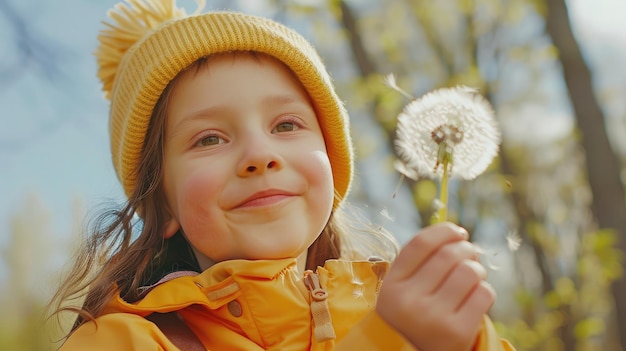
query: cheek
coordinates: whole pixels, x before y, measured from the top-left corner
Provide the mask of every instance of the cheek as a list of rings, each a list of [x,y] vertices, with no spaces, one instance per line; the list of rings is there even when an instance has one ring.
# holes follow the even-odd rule
[[[212,209],[216,207],[218,203],[217,199],[221,191],[222,185],[217,177],[209,172],[198,170],[199,171],[190,172],[184,175],[176,185],[176,196],[174,201],[176,201],[179,218],[184,226],[192,221],[198,220],[210,215]]]
[[[326,153],[322,151],[316,151],[312,153],[312,157],[307,159],[303,164],[310,183],[315,189],[320,201],[328,206],[329,210],[331,208],[334,200],[334,185],[332,171],[329,159]]]

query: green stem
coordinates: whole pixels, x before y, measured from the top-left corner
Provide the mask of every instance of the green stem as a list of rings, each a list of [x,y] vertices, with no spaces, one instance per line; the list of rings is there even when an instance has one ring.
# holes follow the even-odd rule
[[[449,169],[452,163],[445,157],[442,163],[443,167],[443,175],[441,179],[440,187],[439,192],[439,206],[441,206],[437,211],[431,218],[431,224],[441,223],[447,221],[448,195],[448,189]]]
[[[443,175],[441,181],[441,185],[439,197],[440,202],[440,206],[442,206],[438,211],[438,222],[444,222],[447,220],[448,198],[448,187],[449,171],[450,165],[447,159],[443,163]]]

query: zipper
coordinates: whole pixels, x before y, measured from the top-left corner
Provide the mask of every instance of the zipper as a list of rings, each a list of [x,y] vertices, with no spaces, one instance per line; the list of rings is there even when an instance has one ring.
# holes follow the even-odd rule
[[[311,310],[314,326],[314,336],[318,342],[321,342],[337,338],[336,337],[327,301],[328,293],[321,285],[318,274],[317,274],[311,270],[306,270],[304,273],[304,283],[310,294],[311,300],[310,299]]]

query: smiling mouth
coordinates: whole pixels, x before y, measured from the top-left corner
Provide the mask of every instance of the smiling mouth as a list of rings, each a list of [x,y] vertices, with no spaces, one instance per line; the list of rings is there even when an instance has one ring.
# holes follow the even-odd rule
[[[251,196],[240,203],[234,208],[246,208],[265,207],[274,205],[284,201],[285,200],[291,198],[296,195],[281,191],[277,191],[271,190],[257,193]]]
[[[245,202],[238,206],[238,208],[260,207],[273,205],[285,199],[292,197],[291,195],[280,194],[282,195],[272,195],[253,199]]]

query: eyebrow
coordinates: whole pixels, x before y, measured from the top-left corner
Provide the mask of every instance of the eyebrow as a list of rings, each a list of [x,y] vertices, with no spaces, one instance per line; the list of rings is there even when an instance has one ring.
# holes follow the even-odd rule
[[[262,105],[285,105],[292,104],[303,105],[312,107],[308,99],[304,100],[300,97],[294,94],[276,94],[264,97],[262,101]],[[216,105],[197,110],[185,115],[174,127],[175,128],[190,121],[217,114],[229,111],[230,107],[218,104]]]
[[[276,95],[270,95],[263,99],[263,103],[274,104],[279,104],[300,103],[307,102],[309,101],[304,101],[298,96],[296,96],[292,94],[278,94]]]

